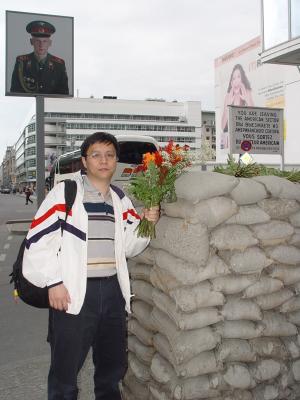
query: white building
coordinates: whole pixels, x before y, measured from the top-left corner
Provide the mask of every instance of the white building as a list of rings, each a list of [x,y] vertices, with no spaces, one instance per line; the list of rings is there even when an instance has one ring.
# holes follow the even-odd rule
[[[47,176],[56,157],[69,151],[79,148],[85,137],[97,131],[104,131],[113,134],[148,135],[154,137],[162,147],[170,140],[182,145],[187,144],[193,149],[199,149],[201,145],[202,115],[201,110],[201,103],[197,101],[179,102],[171,102],[152,100],[139,101],[131,100],[119,100],[115,98],[106,98],[102,99],[88,98],[57,99],[47,98],[45,102],[45,167]],[[15,146],[16,150],[16,158],[17,180],[21,186],[36,180],[36,143],[35,139],[36,133],[35,114],[26,125]]]

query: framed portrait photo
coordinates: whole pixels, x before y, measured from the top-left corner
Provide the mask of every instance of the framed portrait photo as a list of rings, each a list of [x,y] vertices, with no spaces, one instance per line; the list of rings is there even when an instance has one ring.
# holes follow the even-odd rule
[[[13,96],[34,96],[57,97],[73,97],[74,93],[74,17],[59,16],[11,11],[6,11],[6,65],[5,94]]]

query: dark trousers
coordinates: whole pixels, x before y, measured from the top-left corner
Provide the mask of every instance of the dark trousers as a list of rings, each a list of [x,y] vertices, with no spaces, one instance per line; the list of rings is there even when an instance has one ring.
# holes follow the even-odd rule
[[[51,348],[51,364],[48,379],[48,400],[76,400],[78,394],[77,377],[91,346],[93,351],[93,360],[95,368],[94,377],[95,400],[120,400],[119,381],[124,377],[127,367],[126,344],[126,327],[125,304],[116,275],[112,277],[104,278],[88,279],[85,300],[79,315],[74,315],[51,309],[49,316],[49,340]]]
[[[26,194],[26,206],[28,203],[28,201],[32,203],[34,202],[30,199],[30,195],[32,194]]]

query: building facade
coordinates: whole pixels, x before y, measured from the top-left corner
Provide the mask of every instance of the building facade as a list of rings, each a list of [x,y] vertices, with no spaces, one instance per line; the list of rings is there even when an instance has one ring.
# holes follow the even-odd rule
[[[87,98],[59,99],[45,98],[45,176],[47,177],[56,158],[60,155],[79,148],[83,140],[89,135],[97,131],[104,131],[116,135],[148,135],[153,137],[164,147],[170,139],[179,145],[188,144],[193,151],[201,148],[202,120],[201,103],[197,101],[179,102],[171,102],[152,100],[137,101],[133,100],[103,99]],[[16,152],[16,167],[17,181],[20,187],[30,184],[34,185],[36,178],[36,130],[35,115],[33,115],[24,128],[15,146]],[[211,122],[206,122],[210,125],[211,130]]]
[[[15,158],[15,148],[12,146],[8,146],[5,153],[3,161],[1,167],[1,186],[7,188],[12,188],[16,186],[16,179]]]

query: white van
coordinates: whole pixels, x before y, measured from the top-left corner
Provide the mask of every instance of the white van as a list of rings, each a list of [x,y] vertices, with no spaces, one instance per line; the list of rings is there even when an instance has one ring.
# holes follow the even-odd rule
[[[116,171],[112,179],[112,183],[122,188],[123,184],[130,179],[136,166],[142,163],[143,155],[148,152],[152,153],[158,150],[159,148],[158,142],[153,138],[149,136],[120,135],[116,136],[120,149],[119,159],[117,165]],[[47,181],[50,187],[51,188],[59,182],[66,179],[72,179],[73,173],[84,168],[82,163],[80,150],[76,150],[62,155],[58,157],[54,164]]]

